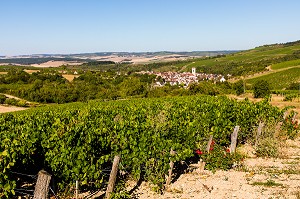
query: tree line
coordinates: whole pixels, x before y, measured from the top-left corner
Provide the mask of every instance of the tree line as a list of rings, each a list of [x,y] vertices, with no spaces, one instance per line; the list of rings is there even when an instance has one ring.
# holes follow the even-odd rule
[[[119,73],[110,71],[108,72],[102,72],[88,71],[76,78],[71,83],[67,80],[58,72],[51,70],[44,70],[30,74],[27,73],[21,70],[11,70],[5,75],[0,75],[0,92],[14,95],[29,101],[44,103],[64,103],[80,101],[85,101],[94,99],[111,100],[130,98],[146,98],[172,96],[181,96],[201,94],[215,95],[234,92],[232,89],[232,84],[227,82],[214,84],[213,82],[201,82],[198,84],[191,84],[187,89],[180,85],[171,86],[169,83],[162,87],[155,87],[154,84],[157,79],[155,75],[128,73],[119,74]]]

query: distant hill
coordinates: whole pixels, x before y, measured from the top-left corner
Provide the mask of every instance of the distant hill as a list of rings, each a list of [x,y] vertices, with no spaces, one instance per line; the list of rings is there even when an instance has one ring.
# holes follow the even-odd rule
[[[203,51],[181,52],[162,51],[160,52],[100,52],[92,53],[70,54],[43,54],[25,55],[5,57],[5,56],[0,57],[0,64],[15,64],[28,65],[39,64],[51,61],[81,62],[100,61],[102,60],[107,61],[122,62],[135,63],[135,59],[138,58],[139,62],[143,63],[156,62],[167,60],[175,59],[176,60],[180,60],[195,57],[215,56],[219,55],[223,55],[231,53],[238,52],[239,51]]]
[[[15,57],[0,57],[0,64],[6,64],[13,63],[29,65],[33,64],[37,64],[49,61],[65,61],[66,65],[70,62],[76,62],[80,65],[69,64],[74,69],[108,71],[106,70],[130,72],[146,70],[151,71],[180,71],[178,72],[190,71],[194,66],[197,72],[220,74],[224,75],[225,77],[229,74],[237,79],[240,77],[245,77],[248,84],[253,84],[256,80],[263,79],[267,79],[271,83],[273,88],[278,89],[284,89],[291,83],[300,81],[300,41],[275,44],[270,44],[243,51],[204,51],[182,52],[160,51],[162,52],[102,52],[74,54],[63,55],[59,54],[52,54],[26,55]]]

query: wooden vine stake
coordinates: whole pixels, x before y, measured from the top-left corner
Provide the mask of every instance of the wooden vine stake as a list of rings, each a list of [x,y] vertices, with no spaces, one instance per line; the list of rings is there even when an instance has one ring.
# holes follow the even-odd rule
[[[213,135],[210,135],[210,136],[207,146],[206,150],[208,154],[210,152],[210,148],[213,140]]]
[[[174,165],[174,163],[171,159],[169,164],[170,166],[169,173],[167,174],[169,174],[166,181],[166,186],[167,188],[170,184],[172,179],[172,173]],[[174,152],[172,148],[170,151],[170,155],[173,156],[176,154],[175,151]]]
[[[51,178],[51,175],[45,171],[44,170],[40,170],[38,174],[38,178],[36,184],[34,192],[34,196],[33,199],[46,199],[48,198],[49,186]]]
[[[238,132],[240,127],[239,126],[235,126],[234,131],[231,135],[231,140],[230,153],[235,153],[237,142]]]
[[[75,190],[75,199],[78,199],[79,188],[79,184],[77,179],[76,181]]]
[[[260,122],[257,130],[256,139],[255,143],[255,147],[256,149],[259,141],[260,135],[261,137],[263,126],[264,128],[264,123]]]
[[[116,155],[114,158],[114,159],[111,172],[110,174],[108,186],[106,192],[105,198],[108,199],[110,198],[111,194],[113,191],[115,184],[118,170],[118,166],[120,161],[120,155]]]
[[[288,111],[285,111],[283,115],[283,119],[285,120],[286,119],[288,115]]]
[[[296,119],[297,113],[295,112],[291,120],[293,123],[297,120]]]

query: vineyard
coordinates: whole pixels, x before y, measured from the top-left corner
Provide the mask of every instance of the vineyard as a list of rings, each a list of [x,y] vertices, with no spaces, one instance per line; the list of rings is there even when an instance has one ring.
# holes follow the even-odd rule
[[[271,69],[276,70],[282,69],[286,68],[300,65],[300,61],[298,58],[297,60],[287,61],[272,65],[271,68]]]
[[[274,73],[272,73],[257,77],[249,79],[246,80],[247,83],[253,84],[258,81],[261,80],[265,80],[269,82],[270,84],[271,89],[278,90],[283,90],[288,87],[289,87],[291,83],[296,83],[300,81],[300,68],[296,67],[294,68],[292,68]]]
[[[206,148],[206,144],[210,135],[213,135],[215,145],[214,149],[224,162],[230,159],[234,159],[233,155],[224,156],[224,152],[230,143],[230,136],[235,126],[239,124],[238,145],[253,139],[253,131],[260,121],[267,123],[278,123],[283,115],[283,111],[270,105],[267,101],[253,103],[247,100],[238,102],[224,97],[200,96],[193,97],[182,97],[151,99],[143,99],[102,102],[93,101],[86,103],[77,103],[55,106],[50,106],[14,113],[0,115],[0,198],[9,198],[15,194],[15,188],[20,186],[20,180],[14,173],[22,173],[35,174],[42,168],[52,174],[57,185],[61,191],[66,190],[76,180],[80,180],[81,184],[86,190],[103,187],[107,181],[107,177],[104,173],[105,169],[110,168],[113,157],[118,154],[122,156],[121,163],[128,174],[136,179],[142,178],[161,187],[165,182],[165,176],[168,172],[170,160],[177,161],[187,160],[194,157]],[[213,169],[218,168],[229,169],[232,165],[222,165],[217,161],[210,161],[207,167]],[[170,149],[176,151],[176,155],[170,156]],[[217,155],[203,156],[213,160]]]

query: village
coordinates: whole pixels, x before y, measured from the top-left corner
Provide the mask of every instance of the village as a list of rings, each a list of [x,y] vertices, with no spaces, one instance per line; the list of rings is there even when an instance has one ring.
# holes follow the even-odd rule
[[[196,68],[192,68],[192,72],[185,72],[181,73],[177,72],[170,72],[172,71],[164,72],[144,71],[139,72],[139,74],[143,74],[156,75],[157,77],[157,81],[155,82],[155,86],[157,87],[161,87],[167,85],[165,84],[170,84],[171,86],[178,85],[183,85],[184,88],[188,87],[189,85],[193,83],[197,83],[201,81],[202,81],[225,82],[226,80],[223,75],[219,74],[214,74],[198,73],[196,72]]]

